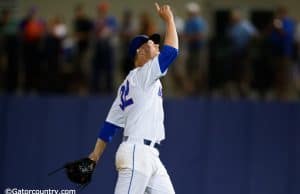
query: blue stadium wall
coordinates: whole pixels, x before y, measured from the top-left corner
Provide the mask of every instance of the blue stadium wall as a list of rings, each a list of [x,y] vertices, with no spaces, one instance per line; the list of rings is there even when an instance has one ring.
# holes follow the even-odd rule
[[[177,194],[300,194],[300,103],[252,102],[233,102],[206,100],[178,100],[166,99],[164,103],[165,111],[166,138],[160,151],[162,160],[170,175]],[[0,104],[0,193],[6,188],[41,189],[72,189],[76,187],[69,183],[62,172],[49,177],[48,172],[60,166],[65,162],[87,156],[92,149],[96,140],[99,128],[112,102],[112,98],[98,97],[81,98],[77,97],[15,97],[1,96]],[[107,149],[98,165],[91,184],[79,193],[94,194],[100,193],[109,194],[113,192],[117,176],[114,166],[114,154],[121,139],[121,134],[119,132]]]

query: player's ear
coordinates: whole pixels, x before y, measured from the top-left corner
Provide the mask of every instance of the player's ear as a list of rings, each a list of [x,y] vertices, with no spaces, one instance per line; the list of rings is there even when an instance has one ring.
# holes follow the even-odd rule
[[[137,54],[144,55],[144,49],[140,48],[141,49],[137,49]]]

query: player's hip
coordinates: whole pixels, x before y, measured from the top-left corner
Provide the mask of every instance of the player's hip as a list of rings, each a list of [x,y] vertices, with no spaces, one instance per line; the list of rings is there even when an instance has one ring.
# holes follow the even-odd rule
[[[115,163],[117,170],[122,169],[134,169],[144,173],[145,174],[152,174],[152,172],[156,170],[157,166],[157,164],[156,164],[159,159],[159,153],[157,149],[140,143],[126,142],[122,142],[119,147],[116,153]]]

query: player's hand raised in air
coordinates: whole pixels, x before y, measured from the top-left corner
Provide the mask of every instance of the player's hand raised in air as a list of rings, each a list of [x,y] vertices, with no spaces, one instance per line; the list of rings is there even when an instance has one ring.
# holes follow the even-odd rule
[[[157,2],[155,4],[156,10],[158,14],[163,20],[167,22],[171,20],[173,20],[173,14],[169,5],[164,5],[160,6]]]

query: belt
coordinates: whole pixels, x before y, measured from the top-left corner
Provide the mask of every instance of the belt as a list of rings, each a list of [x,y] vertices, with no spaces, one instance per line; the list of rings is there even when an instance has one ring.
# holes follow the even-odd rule
[[[156,148],[158,149],[160,146],[160,144],[155,142],[155,144],[153,141],[146,139],[139,139],[142,141],[135,141],[137,142],[141,142],[145,145]],[[123,136],[123,142],[129,141],[131,139],[127,136]]]

